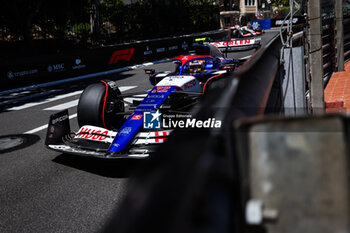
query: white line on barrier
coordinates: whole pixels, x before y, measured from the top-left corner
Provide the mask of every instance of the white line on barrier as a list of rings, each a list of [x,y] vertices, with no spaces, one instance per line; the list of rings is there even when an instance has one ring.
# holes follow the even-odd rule
[[[48,126],[48,124],[41,126],[26,132],[23,134],[33,134],[42,130],[46,129]],[[77,117],[77,114],[72,114],[74,115],[69,116],[69,120],[70,119]]]

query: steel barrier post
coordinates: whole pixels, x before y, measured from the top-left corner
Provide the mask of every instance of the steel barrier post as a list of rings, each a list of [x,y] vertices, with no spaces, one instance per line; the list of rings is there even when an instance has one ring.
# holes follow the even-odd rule
[[[343,20],[343,2],[338,0],[335,0],[335,15],[336,23],[335,21],[336,31],[335,37],[336,43],[336,70],[337,72],[342,71],[344,71],[344,39]]]
[[[324,93],[323,70],[322,43],[321,34],[321,13],[320,0],[309,0],[308,5],[309,30],[309,34],[308,38],[310,46],[309,57],[310,70],[311,78],[310,77],[311,83],[310,93],[311,95],[311,108],[313,114],[320,114],[324,113]]]

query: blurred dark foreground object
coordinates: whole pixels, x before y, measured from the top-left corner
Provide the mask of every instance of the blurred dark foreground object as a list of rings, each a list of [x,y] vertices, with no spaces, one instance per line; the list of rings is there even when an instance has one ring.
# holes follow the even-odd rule
[[[318,232],[350,232],[349,173],[349,118],[337,114],[310,118],[303,117],[295,118],[252,118],[234,122],[231,128],[226,128],[218,132],[207,129],[190,130],[186,129],[175,131],[173,135],[131,180],[128,194],[107,224],[104,232],[132,233],[137,232],[270,232]]]

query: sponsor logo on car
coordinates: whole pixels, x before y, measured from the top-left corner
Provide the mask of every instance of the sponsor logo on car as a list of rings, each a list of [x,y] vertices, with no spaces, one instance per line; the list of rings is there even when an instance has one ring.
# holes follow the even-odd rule
[[[140,120],[141,119],[143,115],[141,114],[136,114],[132,116],[131,120]]]
[[[55,126],[50,126],[48,136],[49,138],[53,138],[55,130]]]
[[[63,115],[63,116],[53,119],[52,122],[53,125],[57,123],[61,122],[68,119],[70,117],[67,115]]]
[[[157,94],[153,95],[149,95],[148,94],[147,99],[163,99],[164,97],[164,95],[162,94]]]
[[[124,128],[119,132],[117,132],[121,135],[127,135],[131,132],[132,128],[130,127],[126,127]]]
[[[90,128],[86,128],[82,127],[78,133],[77,138],[81,138],[94,140],[99,141],[103,141],[107,138],[108,134],[108,130],[103,131],[101,130],[95,130]]]
[[[164,93],[168,92],[168,90],[172,87],[168,86],[157,86],[156,89],[153,90],[152,93]]]

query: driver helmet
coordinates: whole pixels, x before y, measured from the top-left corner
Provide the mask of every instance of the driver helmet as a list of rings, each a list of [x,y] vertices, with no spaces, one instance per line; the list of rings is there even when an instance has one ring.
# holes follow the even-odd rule
[[[192,73],[198,73],[204,70],[205,68],[205,61],[203,60],[194,60],[196,61],[191,61],[189,64],[189,72]]]

